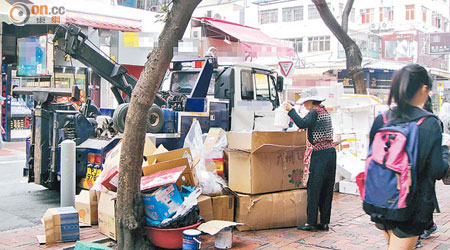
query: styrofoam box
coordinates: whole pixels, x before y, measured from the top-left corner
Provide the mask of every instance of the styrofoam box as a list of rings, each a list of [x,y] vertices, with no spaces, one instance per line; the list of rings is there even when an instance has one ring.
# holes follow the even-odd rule
[[[350,194],[359,195],[359,191],[356,183],[355,182],[351,182],[343,180],[339,182],[339,192],[341,193]]]

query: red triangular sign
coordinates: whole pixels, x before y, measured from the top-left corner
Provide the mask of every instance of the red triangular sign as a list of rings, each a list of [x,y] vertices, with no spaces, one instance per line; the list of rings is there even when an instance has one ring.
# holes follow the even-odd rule
[[[286,78],[290,73],[291,71],[293,66],[293,62],[291,61],[283,61],[281,62],[280,60],[279,64],[281,71],[281,72]]]

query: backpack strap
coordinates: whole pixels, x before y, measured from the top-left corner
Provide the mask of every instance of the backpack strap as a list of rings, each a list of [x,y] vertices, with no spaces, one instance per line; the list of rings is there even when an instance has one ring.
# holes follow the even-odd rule
[[[436,115],[432,114],[427,114],[429,115],[426,115],[420,118],[416,123],[419,127],[423,122],[425,120],[429,117],[435,117],[439,122],[439,119]]]
[[[387,122],[387,118],[386,114],[388,111],[384,112],[382,112],[382,115],[381,113],[383,119],[383,123],[386,124]]]

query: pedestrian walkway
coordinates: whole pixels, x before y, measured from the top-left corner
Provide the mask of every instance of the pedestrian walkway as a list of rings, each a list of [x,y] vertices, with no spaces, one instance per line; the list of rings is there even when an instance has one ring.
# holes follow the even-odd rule
[[[26,143],[23,141],[19,142],[4,142],[4,147],[0,149],[0,156],[1,158],[6,157],[10,157],[15,158],[13,157],[21,158],[19,157],[25,158],[26,147]]]
[[[234,231],[234,245],[233,249],[272,249],[276,250],[305,249],[311,250],[318,249],[368,250],[377,249],[386,249],[386,242],[380,230],[376,229],[374,225],[370,221],[369,217],[363,212],[359,196],[345,194],[335,193],[332,214],[332,220],[330,232],[319,232],[315,233],[300,231],[294,228],[268,230],[245,232]],[[442,182],[438,182],[437,187],[438,198],[441,210],[441,213],[435,215],[435,221],[438,226],[438,230],[429,239],[423,240],[421,249],[435,249],[437,250],[450,249],[450,197],[449,186],[444,186]],[[59,249],[69,247],[74,245],[74,243],[68,243],[52,245],[39,245],[35,237],[36,235],[43,234],[43,226],[10,231],[0,233],[0,249]],[[92,241],[104,239],[105,237],[98,232],[98,226],[81,228],[81,240]],[[214,238],[209,236],[202,236],[203,241],[202,249],[214,249]]]

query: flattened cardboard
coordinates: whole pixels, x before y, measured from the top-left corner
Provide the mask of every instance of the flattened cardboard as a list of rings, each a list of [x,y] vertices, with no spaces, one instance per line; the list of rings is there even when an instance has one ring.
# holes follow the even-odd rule
[[[206,152],[210,152],[219,139],[220,138],[226,134],[225,130],[224,130],[221,128],[210,128],[206,138],[205,139],[204,144],[206,151]]]
[[[141,177],[141,188],[140,186],[141,191],[143,191],[153,189],[171,184],[175,184],[185,171],[186,167],[187,166],[180,166],[182,167],[178,167],[170,169],[164,170],[148,175]]]
[[[187,166],[181,176],[176,183],[179,189],[182,185],[187,186],[195,186],[195,183],[193,175],[191,170],[189,166],[189,162],[187,158],[178,158],[180,159],[171,160],[154,164],[144,167],[143,170],[144,175],[149,175],[160,171],[167,170],[179,167]]]
[[[197,199],[198,204],[200,212],[200,216],[206,221],[204,222],[210,221],[214,219],[213,214],[213,209],[211,197],[204,195],[200,195]]]
[[[253,153],[260,147],[264,145],[274,145],[292,147],[301,147],[306,146],[306,131],[298,132],[294,131],[290,132],[272,132],[255,131],[251,132],[227,132],[228,148],[233,149],[245,151]]]
[[[165,152],[157,154],[155,153],[151,155],[145,155],[147,158],[147,162],[149,165],[154,163],[158,163],[167,161],[182,158],[187,156],[187,154],[190,158],[191,154],[191,153],[189,148],[180,148],[182,149],[178,149],[171,151]]]
[[[151,155],[157,150],[157,149],[151,140],[147,135],[145,138],[144,150],[143,153],[144,156]]]
[[[212,201],[213,215],[214,220],[234,221],[234,210],[235,198],[231,195],[221,195],[219,196],[211,197]]]
[[[98,204],[98,216],[99,232],[109,237],[115,241],[117,236],[116,231],[115,208],[116,201],[112,199],[114,198],[115,194],[114,192],[102,192],[99,199]]]
[[[207,233],[211,235],[215,235],[223,229],[226,228],[233,226],[239,225],[243,225],[240,223],[238,223],[230,221],[217,220],[213,220],[208,222],[207,222],[200,225],[197,229],[205,233]]]
[[[79,218],[80,226],[90,226],[98,223],[98,207],[97,196],[95,190],[81,190],[80,194],[75,197],[75,207],[79,214]]]
[[[237,201],[235,221],[244,225],[236,227],[240,231],[256,230],[276,228],[292,227],[306,223],[307,217],[306,213],[307,201],[307,190],[303,189],[296,190],[260,195],[247,195],[239,194]]]

